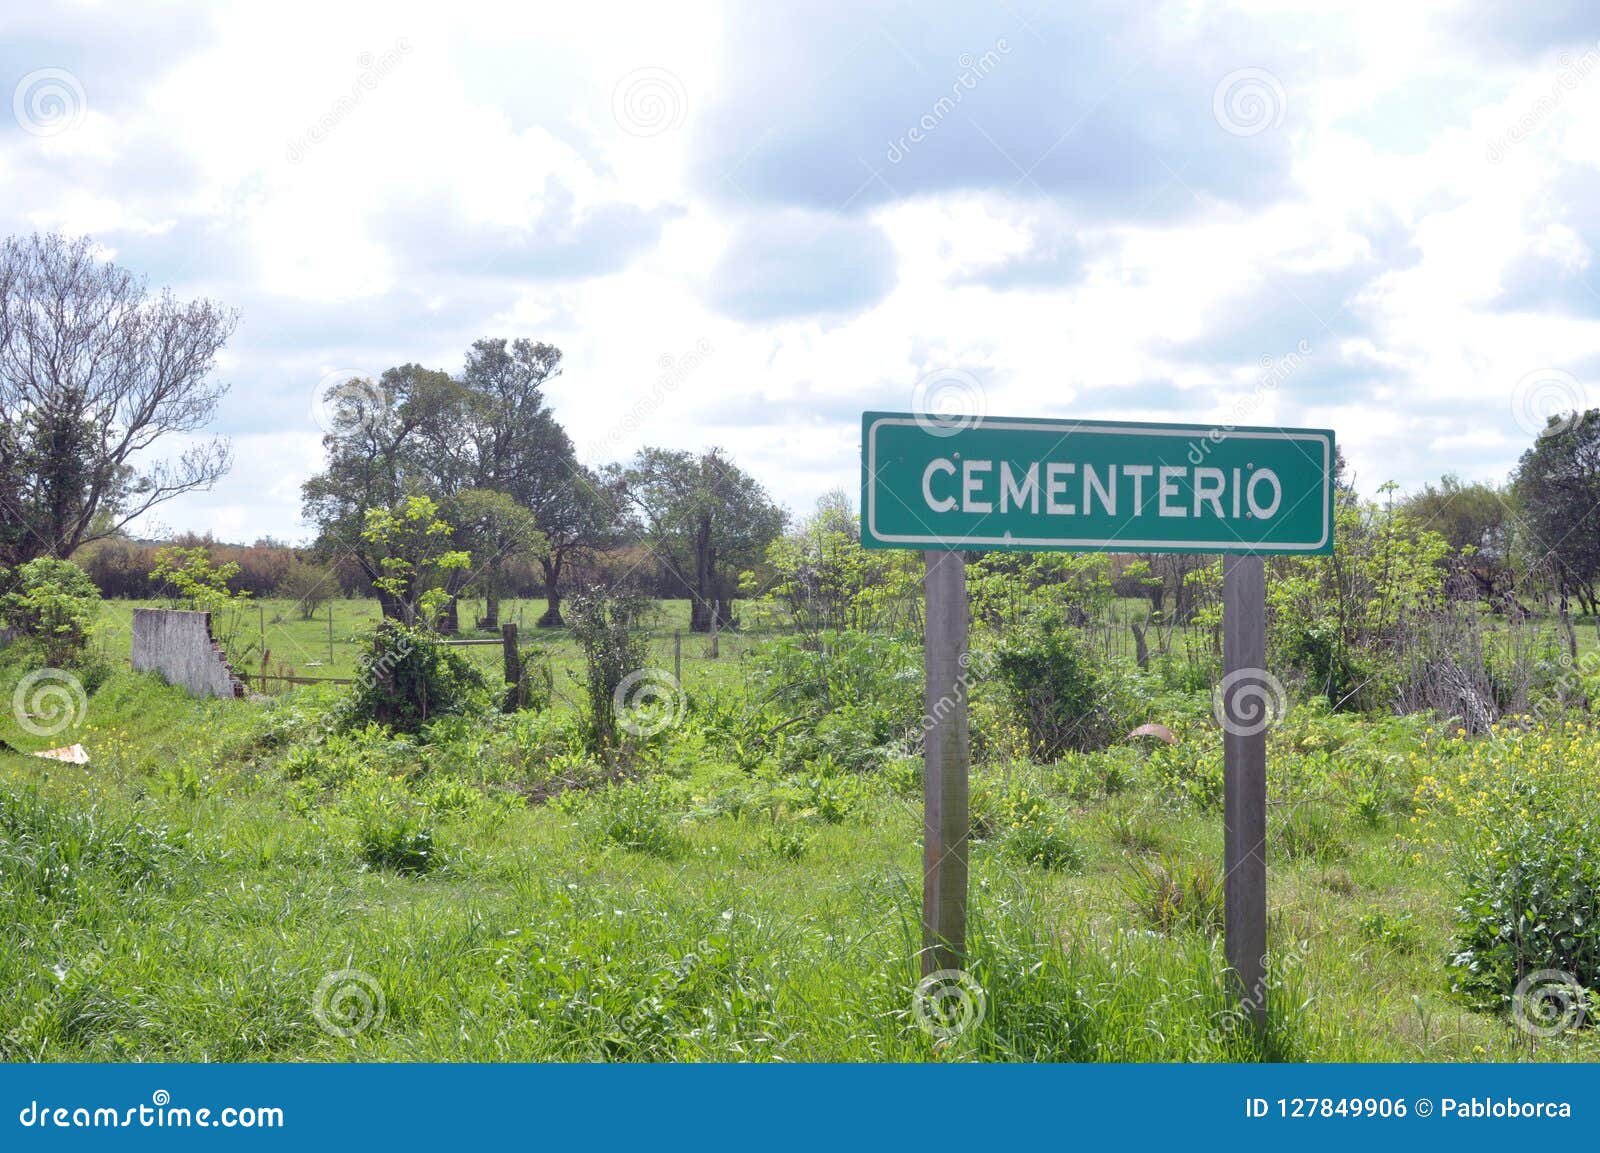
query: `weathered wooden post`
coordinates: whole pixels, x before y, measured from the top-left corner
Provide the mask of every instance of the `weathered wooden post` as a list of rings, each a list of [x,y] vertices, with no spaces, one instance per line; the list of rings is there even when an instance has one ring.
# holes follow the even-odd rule
[[[720,600],[713,602],[713,610],[710,622],[710,649],[709,654],[712,659],[717,659],[719,655],[719,634]]]
[[[328,662],[331,667],[334,660],[334,610],[333,605],[330,600],[328,614]]]
[[[681,670],[682,648],[682,635],[681,630],[674,629],[673,639],[674,680],[681,686],[682,680]]]
[[[515,708],[521,708],[525,702],[521,660],[518,645],[518,628],[515,623],[507,622],[502,625],[502,637],[504,676],[508,689],[508,699]]]
[[[968,846],[970,831],[968,780],[970,762],[966,672],[969,617],[963,552],[931,550],[925,552],[925,646],[924,894],[922,970],[924,974],[965,967],[965,929],[968,880]]]
[[[1272,719],[1265,667],[1265,603],[1263,558],[1255,555],[1232,555],[1224,557],[1224,675],[1221,708],[1225,759],[1224,802],[1224,849],[1225,953],[1245,1009],[1259,1030],[1266,1026],[1267,881],[1266,850],[1266,735]]]

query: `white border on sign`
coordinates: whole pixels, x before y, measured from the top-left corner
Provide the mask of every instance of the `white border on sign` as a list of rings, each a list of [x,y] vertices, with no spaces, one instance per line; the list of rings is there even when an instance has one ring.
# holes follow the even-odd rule
[[[916,417],[885,417],[874,420],[867,432],[867,524],[872,539],[892,544],[960,546],[1000,545],[1021,548],[1031,546],[1067,546],[1100,549],[1151,549],[1200,552],[1257,548],[1283,553],[1318,550],[1326,544],[1331,528],[1331,440],[1326,434],[1309,432],[1263,431],[1228,431],[1226,438],[1278,441],[1313,441],[1321,445],[1323,457],[1323,533],[1319,540],[1312,544],[1244,541],[1128,540],[1113,538],[1024,538],[1007,534],[1001,537],[912,535],[908,536],[881,534],[875,524],[877,487],[876,436],[879,427],[917,425]],[[1202,430],[1085,423],[1040,421],[1036,422],[980,420],[975,428],[1036,431],[1057,428],[1096,434],[1193,437]]]

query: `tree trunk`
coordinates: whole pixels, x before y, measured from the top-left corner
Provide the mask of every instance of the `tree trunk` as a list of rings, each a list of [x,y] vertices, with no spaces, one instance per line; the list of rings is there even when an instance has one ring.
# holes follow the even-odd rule
[[[500,627],[499,621],[500,607],[500,583],[499,578],[500,560],[498,556],[490,564],[487,578],[485,596],[485,616],[481,626],[492,631],[498,631]]]
[[[559,584],[561,571],[564,558],[558,553],[551,558],[540,561],[545,577],[545,593],[547,609],[536,622],[536,627],[547,628],[565,627],[560,607],[562,599]]]
[[[709,632],[716,594],[714,586],[715,574],[715,550],[712,542],[709,518],[703,518],[694,543],[695,559],[695,585],[691,593],[691,607],[690,630],[696,632]]]

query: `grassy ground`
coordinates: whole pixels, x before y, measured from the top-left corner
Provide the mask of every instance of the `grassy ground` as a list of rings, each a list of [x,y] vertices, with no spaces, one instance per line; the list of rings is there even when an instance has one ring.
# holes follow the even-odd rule
[[[303,751],[331,690],[306,688],[268,701],[196,702],[150,678],[119,671],[93,697],[77,728],[41,739],[0,712],[0,736],[22,750],[81,740],[93,760],[83,768],[0,751],[0,983],[0,1047],[14,1060],[949,1059],[1152,1060],[1595,1060],[1594,1030],[1535,1044],[1502,1016],[1472,1010],[1451,992],[1446,968],[1456,896],[1444,856],[1416,851],[1398,782],[1362,821],[1329,807],[1325,824],[1275,806],[1270,895],[1276,982],[1267,1044],[1229,1029],[1220,943],[1203,900],[1190,923],[1156,906],[1149,879],[1162,868],[1200,877],[1221,855],[1221,814],[1179,800],[1156,755],[1128,746],[1060,765],[988,764],[975,772],[975,808],[996,818],[973,850],[972,1027],[945,1041],[920,1028],[914,1013],[921,817],[914,760],[859,777],[821,764],[789,777],[737,766],[700,734],[738,723],[711,705],[651,755],[664,791],[628,786],[530,804],[528,784],[571,753],[547,751],[562,717],[513,718],[421,747],[363,738],[338,758]],[[1412,725],[1359,730],[1317,719],[1274,740],[1274,759],[1341,781],[1356,759],[1375,780],[1429,765],[1433,738]],[[1073,867],[1045,869],[1010,851],[1005,798],[1036,796],[1059,815]],[[409,805],[425,797],[430,867],[418,875],[373,854],[370,814]],[[690,698],[751,691],[740,661],[722,660]],[[307,649],[327,626],[285,621],[273,627]],[[362,605],[337,603],[335,633],[356,629]],[[1218,740],[1203,724],[1180,724],[1188,745]],[[786,808],[770,798],[811,790],[807,809]],[[21,670],[0,669],[6,697]]]

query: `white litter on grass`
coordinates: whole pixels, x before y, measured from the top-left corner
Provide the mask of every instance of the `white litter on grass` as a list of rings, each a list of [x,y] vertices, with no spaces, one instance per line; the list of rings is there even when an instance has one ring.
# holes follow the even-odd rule
[[[89,764],[89,757],[82,744],[74,744],[69,746],[55,748],[34,753],[35,757],[75,764]]]

